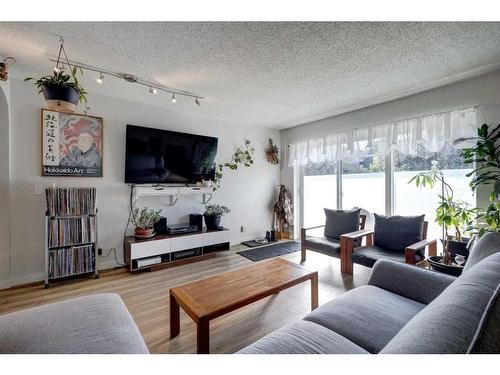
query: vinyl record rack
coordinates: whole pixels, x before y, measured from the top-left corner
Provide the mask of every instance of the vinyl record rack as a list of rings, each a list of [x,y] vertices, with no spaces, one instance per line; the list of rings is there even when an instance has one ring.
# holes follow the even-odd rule
[[[97,227],[96,188],[48,188],[46,190],[47,208],[45,218],[45,288],[49,287],[51,281],[68,279],[80,276],[94,275],[95,279],[99,277],[97,265],[97,253],[98,245]]]

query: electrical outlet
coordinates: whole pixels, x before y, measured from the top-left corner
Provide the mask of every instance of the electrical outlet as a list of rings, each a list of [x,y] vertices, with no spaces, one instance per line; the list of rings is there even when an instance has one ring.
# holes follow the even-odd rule
[[[34,194],[37,195],[42,195],[44,191],[44,186],[42,185],[35,185],[34,190]]]
[[[102,252],[102,248],[98,248],[98,255],[101,256],[103,251]]]
[[[242,233],[246,231],[246,228],[242,225],[240,229]]]

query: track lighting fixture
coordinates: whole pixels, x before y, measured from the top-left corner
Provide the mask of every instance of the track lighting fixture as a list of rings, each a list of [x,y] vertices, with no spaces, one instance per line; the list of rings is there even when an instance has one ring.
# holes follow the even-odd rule
[[[102,72],[100,72],[99,77],[97,79],[97,83],[102,84],[104,79],[104,74],[103,76]]]
[[[50,59],[50,61],[55,63],[54,73],[59,74],[65,67],[61,60],[61,56],[65,58],[66,63],[71,71],[74,67],[84,70],[99,73],[98,77],[96,80],[98,84],[102,84],[105,76],[109,76],[121,79],[130,83],[134,83],[149,88],[149,93],[156,94],[161,91],[172,95],[171,99],[172,103],[177,103],[176,95],[179,95],[193,98],[196,105],[201,105],[201,101],[204,97],[198,93],[191,92],[184,90],[177,89],[172,87],[162,85],[155,81],[148,81],[134,75],[133,74],[117,72],[75,61],[68,60],[63,45],[64,41],[62,37],[60,37],[60,47],[57,59]]]

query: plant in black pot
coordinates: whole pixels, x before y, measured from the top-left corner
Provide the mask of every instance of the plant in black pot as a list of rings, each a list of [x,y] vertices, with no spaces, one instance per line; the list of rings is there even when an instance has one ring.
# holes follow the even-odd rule
[[[221,220],[222,216],[223,216],[231,212],[229,208],[225,206],[217,204],[209,204],[205,206],[205,211],[203,215],[204,217],[207,230],[217,230],[220,225]]]
[[[31,77],[25,78],[25,81],[34,80],[39,93],[43,93],[48,108],[52,110],[56,110],[73,112],[80,101],[86,103],[86,93],[84,89],[80,84],[77,77],[78,72],[83,75],[83,71],[80,67],[72,66],[69,61],[64,48],[64,41],[61,37],[60,42],[59,52],[55,67],[52,74],[44,76],[37,80]],[[65,68],[64,64],[67,64],[70,73],[65,73]],[[61,57],[65,57],[65,63],[61,61]]]
[[[39,93],[43,93],[48,108],[54,110],[60,110],[73,112],[80,101],[86,102],[86,93],[84,89],[80,84],[76,76],[78,71],[76,67],[72,67],[71,74],[66,74],[62,68],[55,69],[52,75],[46,75],[37,80],[31,77],[25,78],[25,81],[34,80]],[[83,74],[80,68],[79,71]]]
[[[441,190],[439,195],[439,203],[436,209],[436,221],[443,230],[443,235],[441,240],[443,244],[443,256],[430,257],[429,262],[442,270],[451,273],[457,273],[462,271],[457,269],[457,264],[453,262],[457,255],[467,258],[468,252],[468,246],[469,238],[464,237],[464,233],[468,231],[474,220],[475,210],[466,201],[455,199],[452,187],[445,180],[444,172],[439,168],[437,161],[432,161],[432,166],[430,171],[421,172],[414,176],[408,183],[415,182],[417,187],[428,187],[433,188],[437,182],[440,184]]]

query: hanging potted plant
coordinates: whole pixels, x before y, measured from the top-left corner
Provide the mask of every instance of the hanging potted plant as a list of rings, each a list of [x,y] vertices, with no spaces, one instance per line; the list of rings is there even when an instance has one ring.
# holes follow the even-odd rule
[[[132,209],[130,221],[135,227],[135,238],[150,238],[155,235],[154,230],[154,224],[160,220],[160,214],[161,210],[156,210],[145,207],[141,209],[136,207]]]
[[[55,68],[52,74],[44,76],[37,80],[31,77],[27,77],[24,81],[28,81],[33,80],[35,85],[38,89],[38,93],[43,93],[48,109],[55,110],[73,112],[76,108],[79,102],[87,102],[85,89],[81,86],[77,78],[78,71],[83,75],[82,68],[72,67],[66,55],[63,44],[64,42],[61,38],[59,53]],[[66,59],[66,63],[69,68],[69,73],[65,73],[64,63],[60,62],[61,56],[63,52]]]
[[[229,208],[225,206],[216,204],[210,204],[205,206],[205,211],[203,215],[204,217],[207,230],[217,230],[220,225],[221,220],[222,216],[223,216],[231,212]]]
[[[443,236],[441,239],[443,246],[443,256],[435,256],[428,259],[432,267],[448,273],[457,275],[461,273],[461,268],[456,265],[453,261],[457,255],[462,257],[463,261],[468,255],[468,248],[469,238],[464,237],[464,233],[468,232],[473,222],[473,218],[475,211],[467,202],[460,200],[455,200],[452,187],[445,180],[444,172],[439,168],[437,161],[432,161],[431,171],[420,172],[411,179],[409,183],[415,181],[416,187],[428,187],[433,188],[436,183],[441,183],[441,194],[438,194],[439,199],[439,203],[436,209],[436,221],[443,230]]]

